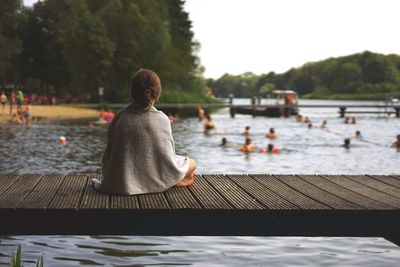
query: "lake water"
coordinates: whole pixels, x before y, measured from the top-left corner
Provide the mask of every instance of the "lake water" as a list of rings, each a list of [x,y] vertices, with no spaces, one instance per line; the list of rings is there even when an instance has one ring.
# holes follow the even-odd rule
[[[172,125],[178,154],[187,154],[198,162],[198,173],[251,173],[366,174],[399,174],[400,153],[390,147],[400,130],[400,119],[377,115],[357,116],[357,124],[344,124],[342,119],[338,118],[337,109],[304,109],[300,112],[313,120],[314,128],[308,129],[305,124],[296,123],[294,118],[279,119],[238,115],[233,119],[229,117],[229,109],[221,109],[212,114],[218,129],[214,135],[203,135],[202,126],[196,118],[189,118]],[[4,238],[0,247],[0,265],[6,265],[18,244],[22,243],[25,266],[34,266],[33,262],[43,253],[46,266],[104,265],[131,266],[164,265],[225,266],[245,265],[250,266],[347,265],[370,266],[397,266],[400,261],[400,248],[381,238],[339,238],[277,237],[177,237],[81,236],[13,236]],[[101,155],[105,147],[106,128],[88,128],[88,122],[75,123],[54,123],[33,125],[29,130],[22,126],[4,125],[0,128],[0,172],[32,173],[77,172],[99,171]],[[274,127],[280,137],[272,142],[283,150],[279,155],[263,154],[257,152],[246,155],[238,151],[244,141],[243,132],[245,126],[250,126],[253,141],[257,148],[266,147],[269,141],[264,137],[269,128]],[[365,141],[352,140],[352,146],[348,151],[341,146],[345,137],[354,138],[355,130],[360,130]],[[348,102],[305,100],[300,103],[375,103],[371,102]],[[229,147],[223,148],[218,146],[223,136],[228,139]],[[67,146],[60,146],[57,139],[64,135],[68,140]],[[322,130],[319,126],[325,118],[328,122],[328,130]],[[237,104],[246,104],[249,100],[235,100]]]

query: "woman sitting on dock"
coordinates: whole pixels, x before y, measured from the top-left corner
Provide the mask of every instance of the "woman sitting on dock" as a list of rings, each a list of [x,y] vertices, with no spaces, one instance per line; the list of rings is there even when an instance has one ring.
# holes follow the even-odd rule
[[[190,186],[195,180],[195,173],[196,163],[191,158],[176,155],[170,122],[167,116],[162,112],[157,110],[154,105],[161,95],[161,85],[158,75],[151,70],[141,69],[134,76],[131,83],[131,94],[133,101],[129,106],[119,112],[110,125],[107,134],[108,143],[103,158],[103,181],[93,180],[95,188],[106,193],[126,195],[161,192],[173,186]]]

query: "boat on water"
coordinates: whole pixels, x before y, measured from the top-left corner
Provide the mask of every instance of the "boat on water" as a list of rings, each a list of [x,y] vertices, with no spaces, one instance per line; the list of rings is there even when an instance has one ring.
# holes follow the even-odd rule
[[[255,116],[278,117],[288,117],[292,115],[298,115],[298,95],[295,91],[291,90],[275,90],[272,92],[276,100],[274,105],[265,105],[263,106],[259,104],[257,106],[255,103],[255,99],[252,99],[252,107],[231,107],[231,116],[233,117],[237,114],[247,114]]]

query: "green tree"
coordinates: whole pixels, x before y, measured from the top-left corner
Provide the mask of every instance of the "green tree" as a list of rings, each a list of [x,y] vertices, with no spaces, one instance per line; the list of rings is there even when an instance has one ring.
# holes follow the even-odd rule
[[[108,37],[107,31],[101,20],[90,12],[84,0],[70,0],[70,8],[68,16],[63,22],[63,27],[60,38],[63,48],[63,55],[68,65],[71,77],[71,91],[77,95],[85,96],[89,95],[93,96],[97,94],[97,88],[104,85],[108,71],[109,72],[113,55],[115,49],[115,45]]]

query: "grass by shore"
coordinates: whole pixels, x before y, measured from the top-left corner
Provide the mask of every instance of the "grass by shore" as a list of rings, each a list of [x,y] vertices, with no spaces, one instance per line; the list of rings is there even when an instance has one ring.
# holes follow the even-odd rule
[[[64,120],[87,119],[94,119],[99,117],[99,111],[95,109],[87,108],[72,107],[68,107],[60,105],[32,105],[32,117],[39,117],[44,118],[47,120]],[[10,119],[10,108],[7,104],[3,114],[1,106],[0,109],[0,123],[7,123]],[[16,106],[14,106],[13,112],[16,112]]]

